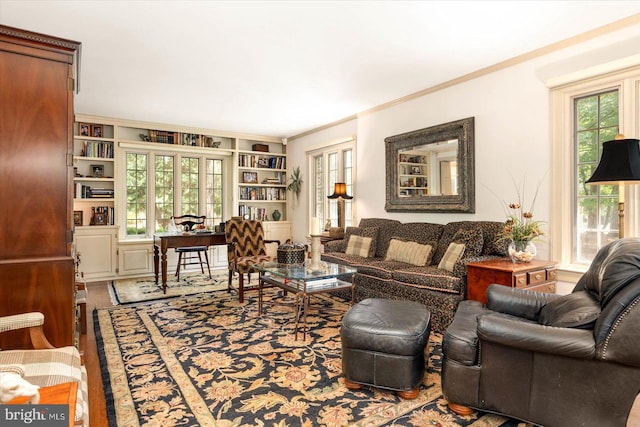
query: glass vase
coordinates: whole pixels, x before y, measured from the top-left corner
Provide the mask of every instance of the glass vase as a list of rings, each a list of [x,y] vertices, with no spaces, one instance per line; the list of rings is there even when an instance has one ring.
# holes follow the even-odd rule
[[[534,244],[530,241],[511,241],[508,248],[508,253],[511,259],[515,263],[524,263],[532,261],[536,255],[536,248]]]

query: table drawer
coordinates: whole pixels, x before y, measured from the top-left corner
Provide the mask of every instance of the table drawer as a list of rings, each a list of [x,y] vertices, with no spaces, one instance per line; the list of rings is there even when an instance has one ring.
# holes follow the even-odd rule
[[[527,272],[527,284],[530,285],[534,285],[538,284],[543,283],[548,280],[547,279],[546,270],[544,269],[540,269],[542,270],[537,270],[529,272]]]
[[[555,287],[555,282],[547,282],[549,283],[545,283],[528,287],[526,289],[531,291],[549,293],[555,293],[556,285]]]

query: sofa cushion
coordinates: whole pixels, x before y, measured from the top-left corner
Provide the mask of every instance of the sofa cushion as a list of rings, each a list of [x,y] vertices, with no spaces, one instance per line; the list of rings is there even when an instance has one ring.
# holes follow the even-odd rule
[[[458,222],[451,222],[445,225],[440,238],[438,241],[438,246],[432,262],[433,265],[437,265],[440,261],[448,248],[449,244],[454,241],[454,238],[459,230],[479,230],[483,234],[482,221],[460,221]],[[484,240],[484,234],[483,236],[483,242]]]
[[[385,259],[387,261],[396,261],[405,262],[413,265],[420,266],[428,265],[433,255],[435,244],[420,244],[414,241],[407,241],[396,238],[392,238]]]
[[[371,239],[371,241],[368,252],[367,256],[371,257],[375,256],[376,252],[377,244],[377,239],[379,228],[374,226],[369,227],[346,227],[344,239],[345,245],[343,252],[346,252],[347,247],[349,243],[351,235],[356,236],[367,237]]]
[[[597,300],[587,291],[579,291],[564,295],[546,304],[540,311],[538,322],[543,325],[570,328],[592,329],[601,312],[601,308]]]
[[[68,346],[54,349],[32,350],[25,351],[21,350],[10,350],[0,351],[0,366],[9,364],[20,365],[24,368],[24,379],[32,384],[42,387],[46,387],[69,382],[79,382],[75,414],[76,421],[82,420],[87,406],[86,397],[86,378],[83,378],[84,368],[81,364],[80,355],[76,347]]]
[[[397,235],[397,230],[402,224],[400,221],[382,218],[364,218],[360,220],[359,227],[378,227],[378,233],[376,241],[375,258],[384,258],[392,236]]]
[[[351,235],[348,242],[345,254],[350,255],[356,255],[364,257],[369,257],[370,248],[372,244],[372,237],[364,237],[356,235]]]
[[[464,257],[474,257],[478,256],[482,253],[484,241],[482,231],[478,229],[468,230],[459,229],[456,233],[453,238],[453,242],[457,243],[461,243],[465,245]]]
[[[408,240],[417,242],[421,244],[432,244],[434,250],[445,226],[440,224],[421,222],[416,222],[412,223],[404,223],[399,226],[396,232],[393,236],[395,238],[400,238],[403,240]]]
[[[454,267],[457,262],[463,255],[465,251],[465,244],[463,243],[451,242],[448,248],[437,267],[450,272],[453,272]]]

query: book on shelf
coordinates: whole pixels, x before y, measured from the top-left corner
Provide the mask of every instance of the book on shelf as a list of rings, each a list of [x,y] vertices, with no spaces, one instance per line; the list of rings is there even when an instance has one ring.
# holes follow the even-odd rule
[[[339,283],[337,278],[333,277],[331,278],[309,280],[306,281],[306,290],[317,288],[325,288],[337,286]]]

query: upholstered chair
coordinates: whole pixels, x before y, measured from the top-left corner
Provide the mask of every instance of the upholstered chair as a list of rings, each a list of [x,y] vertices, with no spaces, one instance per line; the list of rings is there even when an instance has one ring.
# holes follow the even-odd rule
[[[471,412],[471,408],[497,413],[547,427],[592,426],[624,427],[635,399],[640,391],[640,238],[627,238],[612,242],[597,253],[590,267],[577,283],[572,293],[564,296],[526,291],[494,284],[489,286],[486,307],[476,301],[463,301],[459,305],[454,318],[443,339],[442,389],[450,407],[459,414]]]
[[[228,282],[228,289],[237,291],[240,303],[244,302],[244,292],[257,289],[257,285],[250,287],[244,287],[244,276],[246,273],[248,284],[250,281],[250,275],[253,271],[253,264],[270,261],[275,261],[273,257],[267,256],[266,251],[265,244],[274,243],[279,245],[281,241],[275,240],[264,240],[264,233],[261,221],[253,220],[236,219],[234,218],[226,222],[225,229],[228,252],[228,267],[229,271]],[[238,274],[239,278],[238,289],[234,287],[232,282],[234,274]]]
[[[72,382],[78,382],[74,425],[89,425],[89,416],[87,374],[79,353],[76,347],[71,346],[56,348],[48,342],[43,330],[44,314],[37,312],[19,314],[0,317],[0,333],[22,329],[28,329],[33,349],[1,349],[0,354],[0,372],[11,372],[19,375],[25,380],[34,385],[41,387],[47,387]]]

